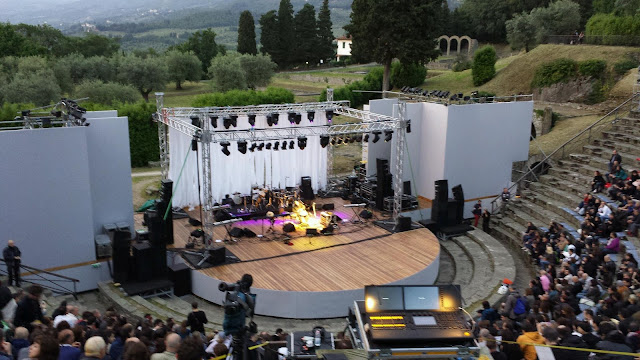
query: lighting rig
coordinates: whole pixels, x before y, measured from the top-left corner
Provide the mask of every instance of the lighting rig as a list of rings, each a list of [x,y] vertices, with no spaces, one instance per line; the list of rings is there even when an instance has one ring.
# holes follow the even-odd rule
[[[395,133],[396,158],[394,171],[395,181],[393,221],[397,222],[400,211],[403,192],[403,180],[402,176],[405,141],[405,135],[409,121],[405,119],[404,102],[399,104],[399,118],[388,116],[351,108],[348,101],[333,101],[291,104],[281,104],[232,107],[180,108],[163,108],[163,93],[156,93],[157,109],[154,119],[159,125],[160,154],[163,179],[168,177],[167,125],[191,137],[198,133],[202,148],[201,158],[203,173],[204,227],[210,234],[213,223],[213,203],[211,185],[211,143],[221,143],[223,154],[230,155],[230,142],[237,142],[239,152],[245,155],[248,143],[252,143],[248,151],[277,150],[295,149],[296,145],[303,151],[307,146],[307,138],[316,136],[320,138],[320,145],[324,147],[345,142],[368,141],[371,133],[374,143],[380,140],[383,133],[385,141],[390,141]],[[352,123],[332,124],[331,120],[340,114],[361,121]],[[238,117],[246,117],[251,125],[250,129],[236,129]],[[264,116],[268,125],[264,128],[257,128],[253,126],[257,116]],[[318,112],[323,113],[328,121],[325,126],[313,122]],[[275,127],[278,123],[281,114],[286,114],[289,125]],[[198,127],[190,119],[194,116],[207,121],[200,121]],[[223,119],[224,130],[217,127],[217,119]],[[302,114],[306,114],[309,124],[302,124]]]
[[[57,104],[26,110],[20,111],[20,115],[15,117],[14,120],[3,121],[3,125],[13,124],[13,126],[6,126],[0,127],[0,130],[11,130],[32,129],[56,127],[89,126],[89,124],[84,116],[87,110],[79,106],[77,102],[85,99],[72,100],[63,98]]]

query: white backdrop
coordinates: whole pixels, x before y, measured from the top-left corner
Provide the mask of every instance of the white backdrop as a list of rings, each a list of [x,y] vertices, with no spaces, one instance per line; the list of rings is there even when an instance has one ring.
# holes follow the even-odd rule
[[[287,143],[287,150],[266,150],[266,143],[262,151],[254,150],[242,155],[237,149],[237,143],[232,141],[229,147],[230,156],[225,156],[219,143],[211,144],[212,167],[212,195],[215,202],[235,192],[246,194],[250,193],[252,185],[256,185],[273,188],[281,188],[300,185],[300,177],[307,176],[312,177],[312,186],[315,191],[326,186],[327,178],[327,148],[322,148],[318,137],[307,137],[307,147],[303,150],[299,150],[297,139],[286,139]],[[169,132],[169,148],[170,155],[169,178],[174,181],[173,205],[181,207],[199,205],[198,190],[196,152],[191,151],[191,138],[170,127]],[[294,126],[327,125],[324,111],[316,111],[313,124],[308,121],[306,112],[302,112],[302,122],[298,125],[290,125],[287,113],[280,113],[279,124],[272,127],[284,128]],[[240,116],[237,120],[237,127],[224,128],[221,117],[217,121],[219,126],[213,131],[222,131],[245,130],[250,128],[247,116]],[[269,129],[264,115],[257,115],[255,129]],[[182,175],[178,183],[178,177],[188,151],[189,153]],[[294,150],[289,149],[289,143],[293,140],[295,144]],[[197,154],[201,157],[201,146]],[[253,144],[248,142],[247,149]]]

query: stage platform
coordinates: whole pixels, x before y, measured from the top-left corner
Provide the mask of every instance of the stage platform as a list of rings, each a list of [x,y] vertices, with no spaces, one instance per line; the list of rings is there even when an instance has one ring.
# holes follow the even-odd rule
[[[218,304],[222,303],[224,296],[217,288],[220,282],[237,282],[244,273],[252,274],[254,279],[252,291],[257,294],[256,314],[292,318],[322,318],[346,316],[353,301],[363,299],[363,289],[365,285],[400,284],[404,285],[433,284],[438,274],[440,247],[436,236],[427,229],[423,228],[392,234],[372,222],[383,218],[376,211],[373,218],[361,223],[352,223],[353,210],[343,207],[345,201],[339,198],[316,199],[316,208],[320,209],[323,203],[333,203],[335,207],[334,213],[344,220],[333,235],[308,237],[305,230],[297,228],[296,233],[282,233],[282,224],[286,219],[277,219],[275,233],[267,233],[269,220],[250,220],[234,223],[235,227],[246,228],[265,237],[241,238],[236,242],[216,244],[225,245],[241,262],[192,271],[193,294]],[[187,219],[174,220],[174,247],[184,247],[195,227],[190,225]],[[227,234],[223,226],[215,227],[213,240],[223,240]],[[199,210],[187,211],[193,218],[199,218]],[[141,215],[136,215],[137,228],[141,227]],[[317,210],[318,217],[322,210]]]

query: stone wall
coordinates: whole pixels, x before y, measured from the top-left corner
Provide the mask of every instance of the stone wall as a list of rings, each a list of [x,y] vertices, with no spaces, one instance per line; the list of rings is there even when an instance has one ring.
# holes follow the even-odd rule
[[[581,77],[570,81],[558,83],[544,88],[534,89],[533,96],[534,101],[559,102],[584,102],[592,92],[593,88],[593,79],[589,77]]]

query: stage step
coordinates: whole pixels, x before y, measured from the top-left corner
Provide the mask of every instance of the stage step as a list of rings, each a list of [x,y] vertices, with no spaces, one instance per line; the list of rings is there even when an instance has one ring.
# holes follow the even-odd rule
[[[455,267],[454,277],[450,283],[460,285],[463,289],[468,285],[474,271],[472,256],[462,247],[456,242],[449,239],[446,241],[440,241],[441,248],[444,248],[451,256],[454,259]],[[442,268],[442,263],[439,267]]]
[[[454,284],[456,273],[456,263],[455,259],[451,254],[443,242],[440,246],[439,273],[435,283],[436,285],[447,284]]]

